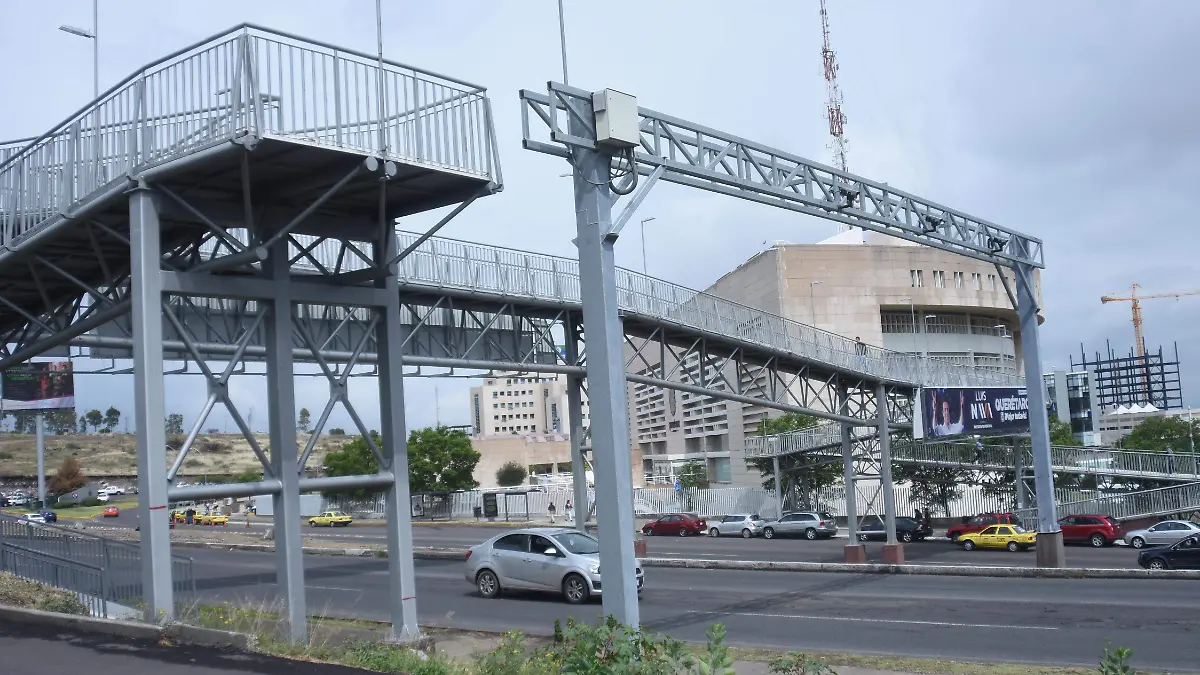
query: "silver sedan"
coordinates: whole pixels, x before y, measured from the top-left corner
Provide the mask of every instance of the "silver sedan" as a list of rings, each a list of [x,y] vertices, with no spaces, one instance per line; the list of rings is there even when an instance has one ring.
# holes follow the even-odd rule
[[[1124,537],[1124,542],[1135,548],[1142,548],[1148,546],[1165,546],[1173,544],[1189,536],[1200,534],[1200,525],[1190,521],[1176,520],[1167,520],[1158,523],[1152,527],[1128,532]]]
[[[504,590],[533,590],[559,592],[570,604],[581,604],[602,593],[598,541],[591,536],[569,528],[529,528],[501,534],[468,550],[464,575],[466,580],[474,585],[485,598],[495,598]],[[641,565],[635,567],[637,590],[643,589],[644,577]]]
[[[724,516],[720,518],[713,518],[709,520],[709,535],[713,537],[725,535],[736,535],[745,538],[750,538],[761,533],[765,521],[757,514],[734,514]]]

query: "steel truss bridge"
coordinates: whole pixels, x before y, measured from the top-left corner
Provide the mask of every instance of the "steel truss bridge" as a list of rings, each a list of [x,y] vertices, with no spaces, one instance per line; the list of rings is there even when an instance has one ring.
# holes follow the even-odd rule
[[[385,490],[394,638],[418,637],[412,557],[403,379],[405,366],[567,373],[573,459],[581,460],[584,435],[579,403],[586,378],[590,395],[599,523],[605,532],[626,532],[632,521],[628,440],[624,380],[817,416],[840,424],[847,482],[854,479],[851,445],[866,444],[889,491],[888,430],[911,427],[911,398],[918,385],[1019,385],[1005,375],[881,350],[670,283],[614,268],[611,245],[648,190],[660,179],[828,218],[1015,267],[1027,358],[1038,359],[1032,269],[1042,265],[1040,241],[906,193],[720,132],[641,109],[643,143],[625,161],[646,179],[615,220],[609,215],[617,196],[604,183],[617,159],[595,145],[591,93],[551,83],[550,96],[521,92],[526,148],[568,157],[575,166],[579,261],[432,237],[477,198],[500,192],[503,184],[487,92],[482,87],[375,57],[247,24],[165,57],[141,69],[40,137],[0,149],[0,369],[74,345],[100,358],[130,358],[134,377],[146,613],[151,620],[173,611],[166,512],[170,501],[269,494],[275,499],[278,576],[293,640],[307,639],[298,494],[345,487]],[[303,472],[312,447],[297,447],[293,379],[296,363],[316,364],[331,391],[316,432],[340,404],[365,436],[368,429],[347,393],[347,378],[368,367],[380,384],[381,438],[367,441],[381,468],[375,475],[313,478]],[[261,482],[178,488],[171,483],[206,418],[217,405],[225,406],[264,466]],[[173,458],[164,451],[163,362],[189,359],[206,379],[209,395],[182,449]],[[260,448],[228,394],[229,380],[248,359],[266,363],[270,447]],[[631,541],[602,535],[602,565],[618,571],[633,563]],[[454,205],[427,233],[396,233],[397,218]],[[636,592],[609,586],[605,611],[636,624]],[[529,113],[545,122],[550,142],[535,140]],[[850,428],[874,426],[875,438],[852,439]],[[887,497],[890,542],[894,543],[894,512]]]

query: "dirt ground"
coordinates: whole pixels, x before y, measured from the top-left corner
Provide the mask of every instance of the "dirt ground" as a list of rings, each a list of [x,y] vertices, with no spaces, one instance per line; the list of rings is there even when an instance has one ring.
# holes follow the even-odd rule
[[[66,458],[74,456],[87,476],[136,477],[136,436],[132,434],[50,435],[46,437],[46,469],[49,474]],[[262,469],[246,439],[239,434],[203,434],[198,437],[183,466],[181,474],[186,477],[200,478],[205,475],[233,474]],[[0,477],[31,477],[36,475],[36,448],[34,435],[0,433]],[[348,436],[322,436],[316,445],[308,466],[321,467],[326,452],[335,451],[352,438]],[[266,435],[256,435],[256,440],[265,453],[270,446]],[[168,446],[182,444],[182,437],[168,437]],[[297,442],[302,448],[308,443],[308,435],[300,434]],[[174,460],[176,450],[167,450],[168,464]]]

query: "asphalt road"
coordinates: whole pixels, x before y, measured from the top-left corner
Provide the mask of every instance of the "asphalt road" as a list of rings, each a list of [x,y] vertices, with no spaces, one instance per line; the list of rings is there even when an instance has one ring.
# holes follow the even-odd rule
[[[755,539],[744,540],[739,537],[703,537],[648,537],[648,555],[654,557],[696,558],[703,559],[818,562],[843,562],[843,547],[849,542],[844,536],[827,540],[809,541],[795,538]],[[947,541],[913,542],[905,546],[906,560],[911,563],[934,565],[1036,566],[1035,552],[1010,553],[1006,551],[966,551]],[[503,531],[495,527],[424,523],[413,525],[414,545],[465,548],[482,542]],[[1067,561],[1068,566],[1098,568],[1136,568],[1137,552],[1121,544],[1099,549],[1083,546],[1068,546]],[[345,528],[303,528],[303,536],[345,542],[348,546],[385,544],[386,536],[382,526],[365,525]],[[136,516],[131,512],[122,512],[119,518],[99,519],[104,526],[136,527]],[[869,561],[882,562],[882,542],[867,542]],[[259,534],[271,525],[269,518],[252,521],[252,531]],[[233,521],[229,527],[230,531],[245,531],[244,522]]]
[[[232,653],[214,649],[176,646],[163,646],[152,642],[109,637],[58,629],[0,621],[0,654],[4,654],[0,673],[86,673],[90,675],[130,675],[142,673],[165,675],[359,675],[368,671],[347,667],[278,659],[257,654]]]
[[[641,601],[643,626],[683,639],[700,640],[709,624],[720,621],[728,627],[730,643],[789,649],[889,654],[985,661],[1021,661],[1051,665],[1093,666],[1107,643],[1133,648],[1139,669],[1193,672],[1200,661],[1200,642],[1194,638],[1200,627],[1200,588],[1195,581],[1149,580],[1023,579],[650,569]],[[425,625],[496,631],[518,629],[539,635],[551,631],[554,619],[593,620],[603,612],[600,602],[576,609],[549,594],[516,594],[493,600],[482,599],[463,577],[463,565],[457,562],[417,561],[418,616]],[[308,611],[313,613],[388,621],[387,561],[381,559],[305,556]],[[273,604],[277,601],[273,555],[262,553],[192,550],[202,603],[225,601]]]

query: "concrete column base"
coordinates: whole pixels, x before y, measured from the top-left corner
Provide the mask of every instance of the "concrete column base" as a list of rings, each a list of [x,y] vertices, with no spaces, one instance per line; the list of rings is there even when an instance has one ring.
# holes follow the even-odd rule
[[[865,564],[867,560],[866,546],[862,544],[848,544],[844,546],[844,562],[847,564]]]
[[[903,544],[885,544],[883,551],[885,564],[900,565],[905,564],[904,549]]]
[[[1065,553],[1062,531],[1050,533],[1036,533],[1036,562],[1038,568],[1066,568]]]

